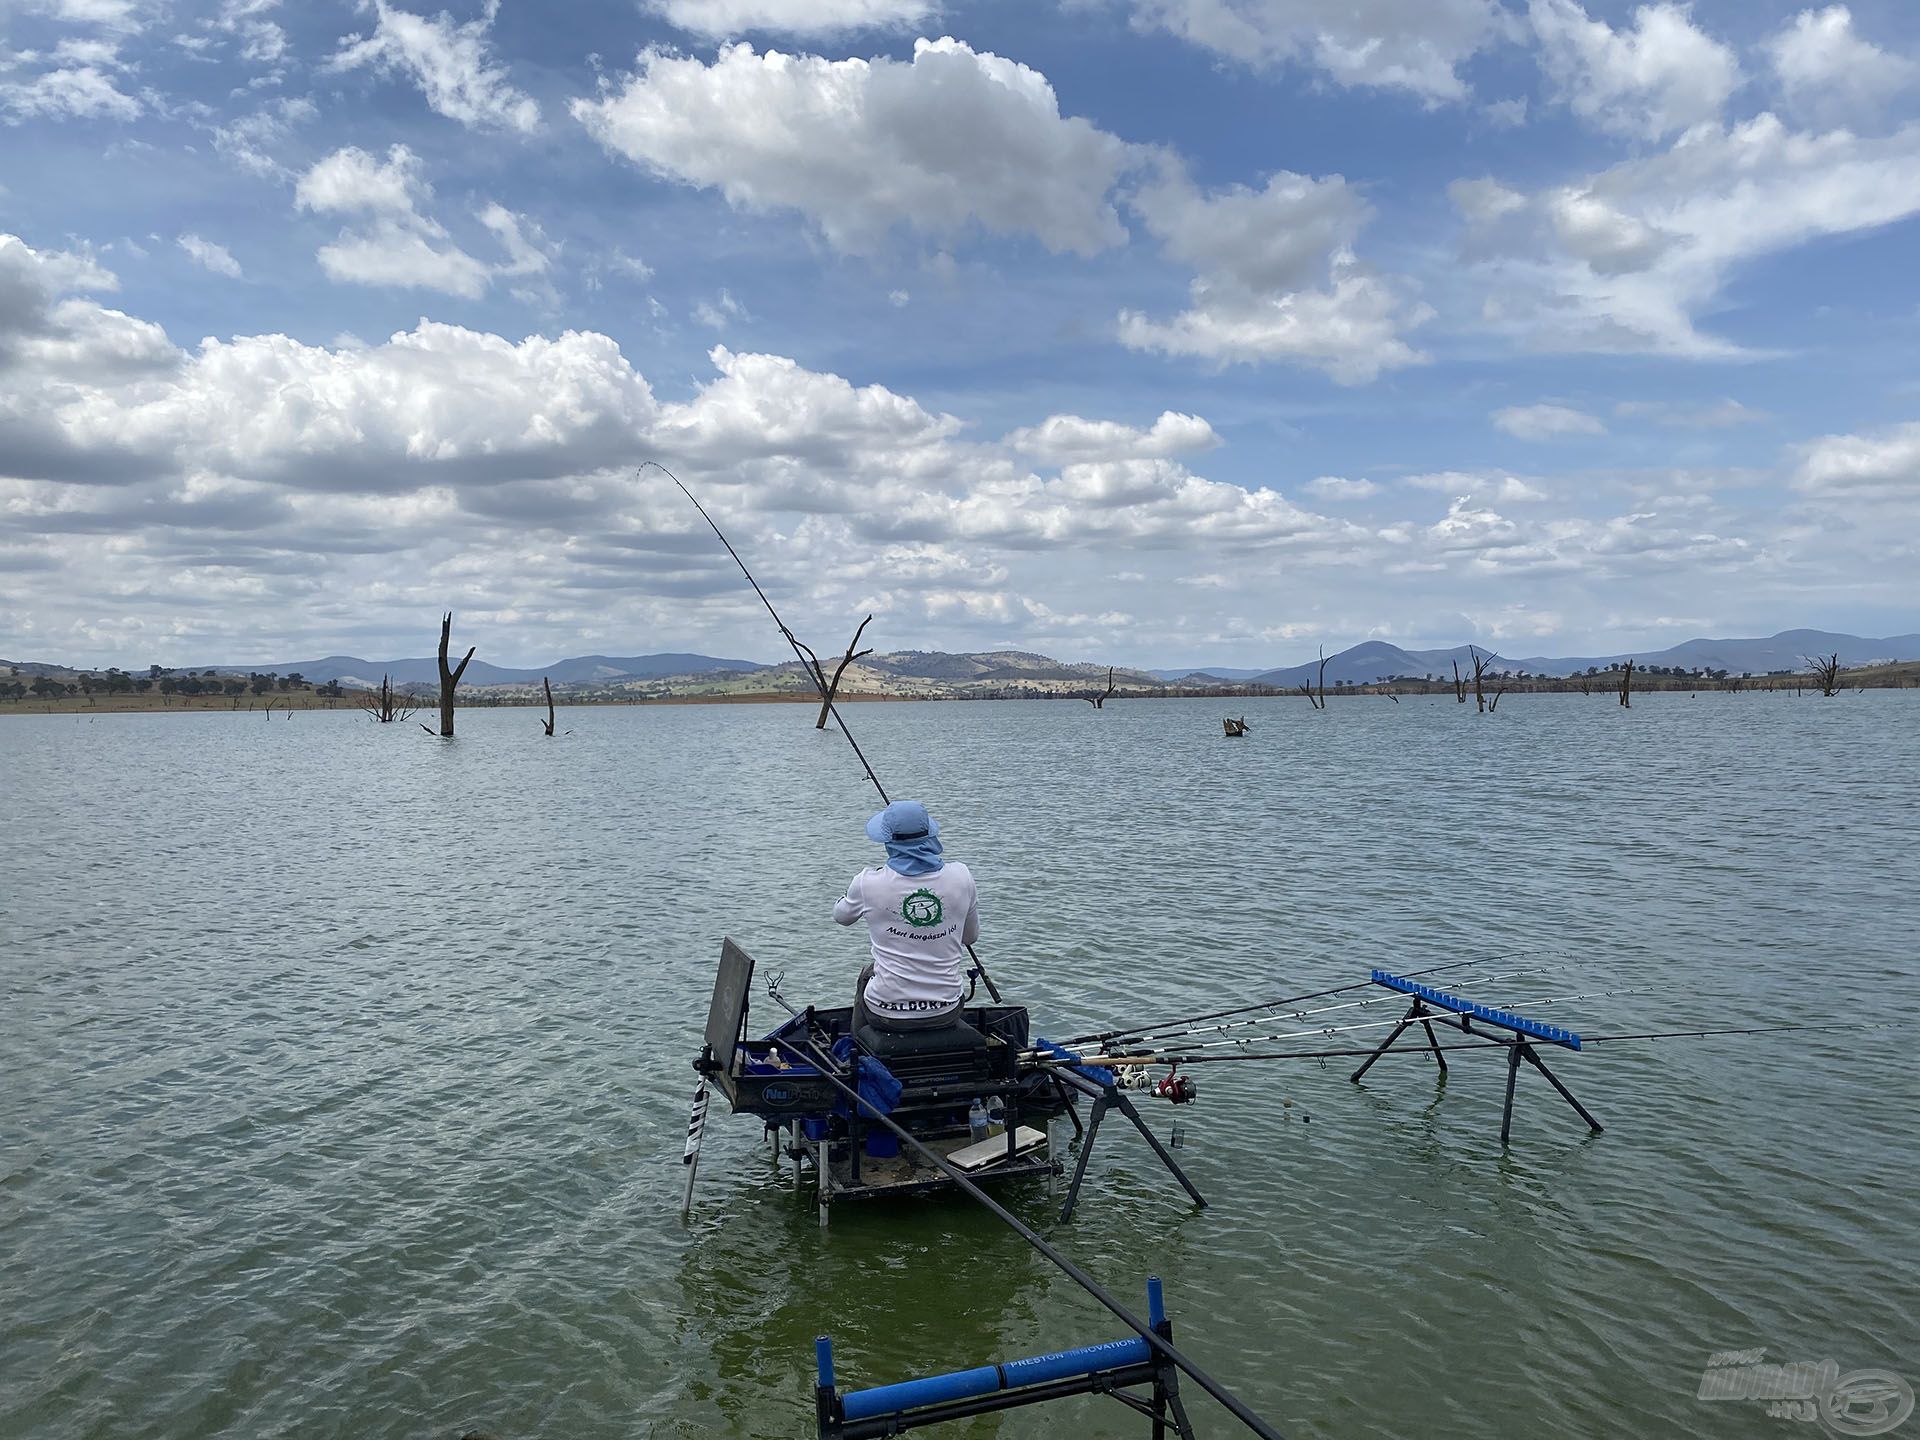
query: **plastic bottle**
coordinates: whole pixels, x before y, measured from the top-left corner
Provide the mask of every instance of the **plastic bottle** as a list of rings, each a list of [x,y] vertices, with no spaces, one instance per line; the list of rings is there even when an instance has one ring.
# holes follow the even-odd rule
[[[985,1107],[978,1097],[972,1101],[968,1114],[968,1122],[972,1140],[977,1143],[989,1138],[987,1114]]]
[[[986,1106],[986,1113],[989,1136],[1004,1135],[1006,1128],[1006,1110],[1003,1098],[997,1094],[987,1097]]]

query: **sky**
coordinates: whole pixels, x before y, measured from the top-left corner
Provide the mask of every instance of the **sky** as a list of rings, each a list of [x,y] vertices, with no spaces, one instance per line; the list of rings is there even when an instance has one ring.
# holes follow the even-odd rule
[[[1131,665],[1279,665],[1365,640],[1582,655],[1811,626],[1874,636],[1920,631],[1920,6],[1898,0],[1807,7],[1756,0],[1634,5],[1581,0],[488,0],[443,10],[378,0],[0,0],[0,656],[123,667],[430,654],[442,611],[495,664],[661,651],[781,659],[779,635],[662,465],[700,495],[802,639],[837,650],[867,613],[879,649],[1014,650]]]

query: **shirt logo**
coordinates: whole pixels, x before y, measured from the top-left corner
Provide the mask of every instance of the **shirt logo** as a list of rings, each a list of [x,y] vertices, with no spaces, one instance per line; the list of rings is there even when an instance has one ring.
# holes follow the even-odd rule
[[[935,927],[941,922],[943,910],[939,897],[929,890],[922,888],[907,895],[901,903],[901,915],[915,929]]]

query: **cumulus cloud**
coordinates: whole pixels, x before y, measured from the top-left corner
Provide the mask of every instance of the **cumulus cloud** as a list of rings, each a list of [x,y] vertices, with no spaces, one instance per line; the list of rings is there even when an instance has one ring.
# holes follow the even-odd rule
[[[138,118],[146,108],[143,100],[120,89],[116,73],[125,69],[118,63],[116,46],[102,42],[68,40],[47,56],[30,52],[12,57],[16,66],[37,64],[42,67],[28,78],[0,80],[0,113],[11,126],[35,119],[70,119],[127,122]]]
[[[1588,16],[1577,0],[1529,0],[1528,17],[1540,49],[1541,66],[1562,101],[1584,120],[1606,131],[1655,139],[1718,117],[1741,78],[1733,50],[1694,25],[1687,6],[1672,3],[1644,4],[1635,11],[1632,27],[1617,30]]]
[[[353,219],[334,241],[321,247],[316,255],[325,273],[335,281],[375,286],[430,289],[467,298],[482,296],[497,276],[534,276],[547,270],[548,257],[538,243],[538,231],[525,218],[494,202],[484,206],[477,217],[508,253],[505,261],[489,264],[455,245],[444,226],[419,208],[433,197],[416,157],[405,145],[394,145],[383,161],[356,147],[345,147],[319,160],[299,179],[295,191],[296,207],[320,214],[344,214]]]
[[[1846,5],[1832,5],[1822,10],[1805,10],[1767,40],[1763,48],[1787,101],[1796,111],[1820,121],[1841,121],[1874,117],[1891,97],[1913,84],[1920,70],[1913,61],[1875,46],[1855,33],[1852,14]]]
[[[1579,410],[1557,404],[1543,403],[1527,406],[1503,408],[1492,413],[1491,420],[1496,427],[1515,437],[1528,440],[1545,440],[1570,435],[1596,435],[1605,433],[1605,426],[1598,418]]]
[[[377,22],[372,35],[348,37],[326,67],[337,72],[368,65],[381,73],[401,73],[419,87],[432,110],[469,127],[534,132],[540,120],[538,103],[513,85],[504,68],[490,62],[488,33],[498,10],[499,0],[488,0],[480,17],[461,25],[445,12],[429,18],[396,8],[384,0],[372,0]]]
[[[1293,362],[1322,369],[1339,383],[1361,383],[1422,358],[1400,335],[1423,322],[1427,312],[1407,302],[1397,285],[1362,264],[1349,246],[1371,211],[1341,176],[1318,179],[1278,171],[1258,190],[1236,185],[1212,193],[1199,190],[1176,162],[1163,161],[1157,178],[1140,188],[1128,201],[1169,255],[1196,268],[1188,310],[1164,322],[1137,312],[1122,312],[1119,336],[1130,346],[1227,363]]]
[[[1647,351],[1685,356],[1731,355],[1737,347],[1696,329],[1693,316],[1716,298],[1731,272],[1744,262],[1826,236],[1861,232],[1920,213],[1920,126],[1911,125],[1884,137],[1862,137],[1844,130],[1815,134],[1792,130],[1771,113],[1731,127],[1702,123],[1661,153],[1626,161],[1574,185],[1554,187],[1476,230],[1468,256],[1481,262],[1490,281],[1486,313],[1492,323],[1542,346],[1574,350]]]
[[[901,29],[917,26],[937,13],[939,7],[931,0],[648,0],[648,7],[678,28],[712,39],[725,39],[757,31],[812,37],[829,37],[862,30]]]
[[[1227,280],[1250,291],[1295,290],[1320,277],[1330,252],[1350,244],[1372,213],[1363,198],[1338,175],[1316,179],[1286,171],[1274,172],[1259,190],[1236,184],[1203,194],[1177,165],[1164,165],[1156,178],[1130,195],[1129,202],[1169,256],[1201,272]]]
[[[1354,479],[1332,476],[1320,476],[1306,483],[1305,490],[1323,500],[1335,502],[1357,501],[1372,498],[1380,493],[1381,487],[1368,479]]]
[[[204,239],[196,234],[186,233],[177,237],[177,244],[195,263],[216,274],[235,279],[241,278],[242,272],[241,267],[225,246]]]
[[[1201,277],[1191,284],[1189,309],[1167,321],[1156,321],[1138,312],[1121,312],[1119,337],[1131,347],[1199,358],[1221,364],[1287,362],[1318,368],[1340,384],[1361,384],[1375,379],[1384,370],[1422,362],[1425,357],[1402,338],[1402,331],[1423,323],[1430,313],[1423,306],[1409,305],[1393,284],[1364,267],[1349,251],[1339,251],[1329,260],[1329,283],[1321,288],[1288,292],[1252,292],[1237,284]]]
[[[1920,423],[1909,423],[1871,434],[1831,434],[1802,447],[1793,480],[1796,490],[1829,500],[1874,502],[1893,501],[1920,503]]]
[[[1165,458],[1208,450],[1221,443],[1210,424],[1200,417],[1167,410],[1146,430],[1111,421],[1090,420],[1074,415],[1052,415],[1036,426],[1020,428],[1006,436],[1006,445],[1045,464],[1057,465],[1074,461]]]
[[[604,147],[669,180],[719,191],[737,208],[759,211],[793,210],[809,217],[838,250],[871,252],[894,226],[943,237],[977,226],[999,234],[1031,234],[1052,251],[1088,254],[1125,242],[1125,232],[1107,195],[1130,160],[1129,146],[1084,120],[1062,115],[1052,85],[1036,70],[948,38],[916,41],[912,61],[846,59],[755,51],[746,43],[723,48],[711,63],[654,49],[642,52],[635,72],[601,99],[574,101],[572,113]]]
[[[1501,21],[1492,0],[1375,0],[1364,6],[1345,0],[1133,0],[1135,25],[1163,29],[1199,46],[1252,66],[1303,63],[1346,87],[1373,87],[1404,90],[1429,101],[1456,100],[1467,92],[1456,68],[1496,36]]]
[[[1054,413],[995,439],[971,440],[966,423],[870,378],[816,371],[791,358],[719,348],[689,397],[664,404],[609,336],[577,331],[518,339],[428,321],[374,344],[311,345],[281,334],[238,336],[179,350],[156,327],[105,306],[114,278],[89,254],[45,251],[0,238],[0,556],[0,609],[27,619],[11,633],[44,654],[128,660],[301,653],[300,638],[391,654],[427,615],[455,605],[498,655],[683,647],[756,655],[751,600],[672,486],[632,476],[637,458],[663,456],[753,554],[812,556],[800,570],[773,564],[783,612],[805,631],[882,609],[888,645],[1151,645],[1177,651],[1202,641],[1257,653],[1280,633],[1235,612],[1283,613],[1344,575],[1394,576],[1393,605],[1459,606],[1516,634],[1585,605],[1589,586],[1628,579],[1768,574],[1770,541],[1707,494],[1636,497],[1628,514],[1594,513],[1599,490],[1474,469],[1428,475],[1391,487],[1332,475],[1253,486],[1213,479],[1193,468],[1215,434],[1203,419],[1173,410],[1149,422]],[[1901,493],[1920,461],[1920,426],[1827,438],[1792,455],[1804,505],[1837,508],[1836,493]],[[310,191],[356,221],[408,213],[374,161],[318,178]],[[1305,498],[1395,507],[1361,524],[1316,510]],[[1881,507],[1860,559],[1910,534]],[[1219,590],[1174,582],[1208,575],[1234,581]]]
[[[1496,503],[1524,503],[1545,500],[1545,492],[1525,480],[1504,472],[1475,472],[1448,471],[1409,476],[1403,482],[1410,487],[1456,497],[1455,510],[1462,516],[1472,517],[1482,514],[1467,503],[1471,500],[1484,500]],[[1456,521],[1443,523],[1468,523],[1456,517]]]

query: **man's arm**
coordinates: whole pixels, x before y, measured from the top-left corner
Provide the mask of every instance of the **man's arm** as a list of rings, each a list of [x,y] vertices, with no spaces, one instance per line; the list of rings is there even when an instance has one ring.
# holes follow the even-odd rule
[[[864,871],[855,876],[849,885],[847,894],[834,904],[833,919],[842,926],[851,925],[864,916],[867,908],[860,891]]]
[[[977,940],[979,932],[977,891],[970,897],[966,916],[962,929],[962,939],[964,944],[971,945]]]

